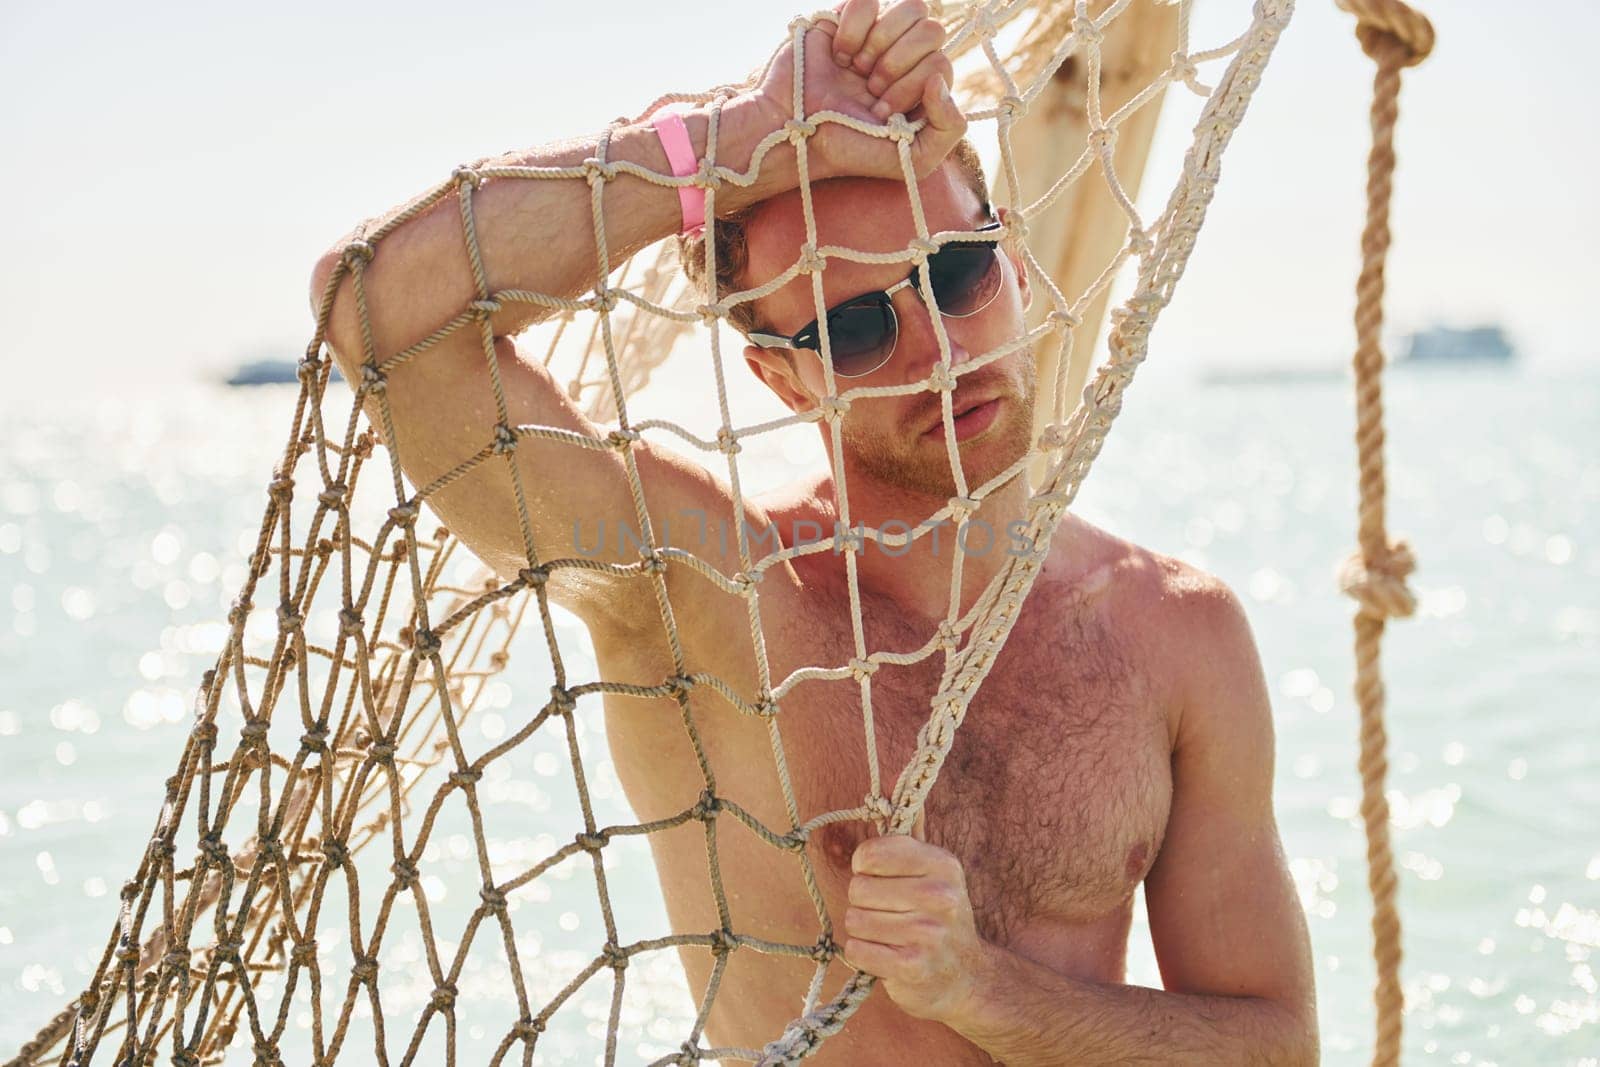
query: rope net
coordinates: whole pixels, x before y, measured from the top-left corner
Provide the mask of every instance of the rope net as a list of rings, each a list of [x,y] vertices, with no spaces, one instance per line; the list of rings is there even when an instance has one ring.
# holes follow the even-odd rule
[[[120,912],[88,986],[13,1062],[88,1063],[97,1051],[120,1063],[285,1062],[454,1062],[459,1048],[486,1049],[488,1061],[565,1062],[573,1034],[594,1036],[589,1058],[617,1061],[629,978],[670,952],[711,954],[711,976],[682,1037],[650,1062],[800,1061],[840,1029],[873,988],[874,978],[855,970],[828,996],[828,972],[844,968],[805,844],[820,826],[857,819],[888,833],[911,832],[972,698],[996,660],[1047,553],[1051,535],[1097,455],[1193,246],[1219,175],[1220,160],[1293,6],[1290,0],[1259,0],[1243,32],[1218,48],[1190,50],[1188,2],[1177,4],[1171,62],[1115,109],[1102,106],[1101,58],[1135,0],[1066,4],[994,0],[946,8],[947,54],[968,57],[967,117],[994,121],[1000,156],[995,202],[1011,207],[1005,226],[1047,308],[1036,326],[956,368],[940,314],[933,315],[941,363],[915,387],[839,388],[824,357],[829,395],[815,411],[757,425],[734,424],[723,367],[729,311],[809,272],[822,318],[820,273],[830,259],[918,264],[944,243],[984,235],[929,232],[909,149],[919,125],[897,115],[875,126],[836,112],[806,113],[802,77],[806,30],[829,12],[790,24],[795,72],[792,121],[764,141],[744,173],[718,164],[716,110],[699,173],[684,179],[606,158],[607,134],[595,158],[569,168],[467,166],[350,245],[322,295],[281,462],[271,480],[249,576],[230,611],[228,643],[197,689],[193,726],[138,869],[122,888]],[[951,610],[921,649],[898,653],[865,644],[838,423],[851,400],[913,390],[939,392],[956,494],[911,534],[865,531],[887,545],[913,540],[944,519],[958,526],[991,493],[1040,461],[1048,472],[1027,503],[1027,552],[1010,556],[969,611]],[[741,528],[734,575],[664,541],[652,526],[634,454],[648,435],[668,434],[725,460],[736,514],[742,514],[740,444],[784,426],[830,422],[843,532],[758,556]],[[673,243],[615,264],[607,251],[603,191],[623,173],[666,187],[702,185],[713,216],[719,188],[752,184],[769,149],[787,141],[797,153],[807,244],[789,268],[756,288],[709,299],[675,270]],[[475,224],[475,199],[493,182],[587,183],[598,250],[592,291],[578,299],[489,287]],[[665,820],[601,824],[580,700],[661,699],[675,704],[705,781],[699,800]],[[453,336],[481,336],[497,415],[492,437],[430,484],[412,484],[398,453],[387,379]],[[626,470],[642,543],[635,563],[549,555],[537,543],[529,518],[533,490],[513,456],[530,440],[617,453]],[[401,351],[376,351],[362,278],[390,234],[438,203],[454,199],[477,294],[425,339]],[[896,143],[918,239],[893,256],[818,244],[806,168],[808,139],[830,122]],[[1023,347],[1057,346],[1047,421],[1028,453],[986,484],[968,486],[956,450],[950,396],[957,378]],[[817,677],[859,684],[871,785],[858,807],[802,817],[788,775],[781,708],[794,686]],[[675,669],[652,685],[585,677],[582,656],[562,647],[547,585],[584,570],[638,583],[637,611],[656,614]],[[757,607],[765,571],[804,552],[841,552],[850,595],[854,656],[773,679]],[[607,875],[618,849],[656,833],[701,825],[719,926],[630,941],[619,932],[619,899]],[[603,434],[511,423],[489,318],[510,303],[542,309],[556,324],[547,360],[590,326],[569,390]],[[813,960],[814,974],[789,1026],[761,1047],[708,1047],[701,1040],[731,956],[746,951]],[[739,928],[719,869],[718,838],[738,824],[772,847],[774,862],[792,862],[817,915],[812,943],[776,943]],[[1064,294],[1029,246],[1029,223],[1095,171],[1126,221],[1124,240],[1082,293]],[[1205,98],[1180,174],[1158,217],[1143,219],[1116,171],[1116,132],[1175,83]],[[486,571],[428,511],[432,497],[473,470],[498,463],[510,473],[525,556],[511,581]],[[770,826],[719,790],[690,695],[725,703],[765,724],[788,821]],[[750,621],[757,687],[752,693],[686,663],[666,577],[674,568],[715,584]],[[1069,57],[1082,69],[1089,136],[1075,162],[1031,200],[1023,196],[1011,134]],[[883,663],[911,663],[941,656],[942,674],[912,758],[886,787],[874,744],[870,676]],[[488,821],[485,813],[517,783],[495,773],[542,743],[568,760],[582,827],[564,838]],[[629,403],[674,345],[702,326],[719,402],[712,432],[630,415]],[[580,867],[591,873],[605,938],[579,954],[549,954],[512,917],[536,912],[547,930],[552,878]],[[462,725],[507,705],[502,680],[519,633],[541,639],[554,682],[541,707],[519,714],[486,749]],[[1074,337],[1126,263],[1136,267],[1130,297],[1112,312],[1105,360],[1070,408],[1067,384]],[[365,339],[359,381],[331,388],[326,336],[336,292],[348,278]],[[478,884],[442,904],[429,870],[449,827]],[[485,983],[511,995],[514,1017],[474,1003]],[[661,98],[713,104],[729,99],[723,92]],[[704,278],[716,278],[715,241],[706,241]],[[961,590],[962,552],[952,553],[952,590]],[[1200,64],[1216,64],[1216,87],[1199,82]]]

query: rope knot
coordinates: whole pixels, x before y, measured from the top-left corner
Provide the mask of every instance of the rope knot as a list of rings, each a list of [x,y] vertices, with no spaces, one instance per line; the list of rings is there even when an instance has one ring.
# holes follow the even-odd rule
[[[498,300],[491,298],[472,300],[468,305],[468,309],[477,313],[478,318],[488,318],[499,312],[502,308],[502,303]]]
[[[339,610],[338,617],[340,625],[339,632],[341,636],[358,636],[362,634],[364,629],[364,620],[362,615],[352,607]]]
[[[588,852],[596,854],[609,842],[609,836],[604,829],[591,833],[583,832],[576,835],[575,842],[578,846]]]
[[[301,630],[305,618],[297,612],[293,604],[285,602],[280,604],[277,610],[277,618],[280,630],[286,633],[292,633]]]
[[[455,985],[446,982],[435,987],[430,996],[431,1007],[438,1011],[447,1012],[452,1008],[459,993]]]
[[[431,656],[437,654],[442,646],[442,640],[433,630],[420,626],[414,631],[413,648],[417,656]]]
[[[896,143],[909,144],[914,138],[915,132],[911,124],[902,113],[896,112],[889,119],[886,124],[892,138]]]
[[[1128,246],[1133,255],[1143,259],[1149,255],[1153,247],[1152,239],[1145,230],[1135,228],[1130,226],[1127,239]]]
[[[714,795],[710,789],[703,791],[699,799],[691,810],[692,817],[707,822],[714,821],[721,809],[721,800]]]
[[[893,810],[891,802],[885,797],[877,793],[867,795],[863,802],[863,806],[868,812],[870,817],[876,820],[885,820],[891,817]]]
[[[715,191],[721,188],[723,180],[712,161],[708,158],[703,158],[698,161],[698,166],[694,175],[695,185],[708,190]]]
[[[738,937],[730,930],[724,927],[712,932],[711,937],[711,947],[714,954],[720,956],[730,953],[739,945]]]
[[[936,629],[936,643],[942,650],[953,651],[959,646],[960,636],[954,625],[947,620],[941,620]]]
[[[1341,591],[1357,600],[1362,614],[1382,619],[1411,616],[1416,608],[1416,598],[1406,585],[1406,579],[1416,567],[1415,559],[1409,544],[1402,540],[1391,541],[1381,556],[1368,560],[1359,552],[1351,554],[1340,568],[1339,579]]]
[[[1089,131],[1087,138],[1087,144],[1096,154],[1104,155],[1114,148],[1117,138],[1117,130],[1113,127],[1102,126]]]
[[[970,497],[952,496],[947,502],[958,522],[963,520],[966,516],[979,509],[981,501],[976,498]]]
[[[324,842],[322,850],[327,866],[334,869],[342,868],[349,860],[348,850],[344,842],[336,839]]]
[[[201,837],[197,842],[198,850],[207,862],[221,866],[225,866],[231,858],[229,850],[216,830]]]
[[[378,977],[378,961],[372,957],[358,955],[351,969],[351,977],[361,983],[375,983]]]
[[[1198,92],[1201,90],[1195,84],[1198,74],[1196,66],[1188,54],[1181,50],[1176,50],[1171,53],[1169,69],[1173,80],[1183,83]]]
[[[719,320],[726,318],[729,314],[728,306],[720,303],[704,303],[697,305],[695,310],[703,323],[709,326]]]
[[[765,693],[753,703],[753,713],[761,718],[769,719],[775,716],[779,710],[779,706],[769,693]]]
[[[558,685],[551,685],[551,702],[559,714],[568,714],[576,708],[576,699],[570,691]]]
[[[358,238],[346,244],[341,250],[341,259],[346,266],[357,270],[359,265],[363,266],[371,261],[375,253],[374,246],[364,239]]]
[[[1077,17],[1072,20],[1072,32],[1081,46],[1094,46],[1100,44],[1104,38],[1101,26],[1093,18],[1083,17]]]
[[[622,451],[641,439],[640,433],[635,430],[618,428],[610,431],[606,436],[605,440],[608,446],[617,450]]]
[[[390,508],[387,514],[390,520],[394,522],[399,528],[408,529],[413,527],[419,514],[419,506],[413,502]]]
[[[1399,64],[1405,67],[1414,66],[1428,57],[1434,47],[1435,36],[1431,21],[1401,0],[1336,0],[1338,7],[1357,17],[1356,36],[1369,58],[1380,61],[1383,50],[1398,46],[1404,52]]]
[[[684,694],[692,690],[695,684],[692,677],[680,673],[667,677],[664,684],[668,691],[673,694]]]
[[[824,933],[807,953],[817,963],[827,963],[838,954],[838,944]]]
[[[852,658],[849,664],[849,669],[854,680],[859,681],[873,676],[878,671],[880,664],[869,659]]]
[[[540,565],[521,569],[518,573],[518,579],[525,587],[538,588],[546,585],[550,577],[550,572],[547,567]]]
[[[819,406],[822,412],[822,416],[825,421],[831,422],[846,415],[851,405],[851,399],[835,395],[822,398]]]
[[[629,955],[622,947],[608,940],[602,947],[602,956],[610,967],[619,972],[626,970],[629,962]]]
[[[742,447],[731,429],[727,427],[720,427],[717,434],[717,443],[718,451],[730,455],[737,454],[742,451]]]
[[[289,475],[280,473],[271,480],[268,485],[268,497],[281,504],[287,503],[291,499],[295,480]]]
[[[668,564],[668,559],[653,547],[641,551],[641,570],[648,575],[660,575],[666,572]]]
[[[342,508],[348,487],[341,483],[334,483],[327,486],[318,496],[318,502],[327,508],[336,509]]]
[[[448,781],[451,786],[464,789],[471,785],[475,784],[482,778],[482,771],[478,769],[469,769],[452,772],[448,777]]]
[[[381,766],[392,766],[397,749],[397,745],[392,741],[385,739],[372,744],[369,749],[369,759]]]
[[[452,179],[458,186],[469,186],[475,190],[482,184],[483,176],[470,166],[463,164],[454,168],[451,175]]]
[[[597,290],[594,300],[594,305],[597,310],[606,313],[614,311],[618,306],[621,299],[617,290],[609,288]]]
[[[929,374],[927,381],[931,391],[952,392],[956,386],[956,379],[950,367],[942,362],[933,367]]]
[[[1069,330],[1079,328],[1082,324],[1082,318],[1067,309],[1054,309],[1045,317],[1045,322],[1050,325],[1051,329]]]
[[[617,171],[614,165],[604,163],[597,158],[589,157],[582,162],[581,167],[586,179],[591,185],[597,182],[613,180],[617,175]]]
[[[513,1035],[524,1042],[532,1041],[545,1031],[547,1023],[543,1018],[519,1019],[513,1028]]]
[[[686,1040],[682,1043],[674,1061],[676,1067],[690,1067],[701,1062],[702,1056],[702,1051],[695,1043]]]
[[[401,889],[410,889],[419,881],[419,872],[417,867],[408,860],[402,859],[397,861],[391,866],[391,870],[395,876],[395,885]]]
[[[925,261],[928,256],[939,251],[942,246],[930,238],[917,237],[908,242],[908,250],[918,253],[913,261],[919,265]]]
[[[811,137],[817,130],[817,124],[812,120],[791,118],[785,123],[783,128],[791,143],[798,144],[800,140]]]
[[[301,746],[308,751],[320,754],[326,754],[328,731],[325,726],[319,726],[304,734],[301,739]]]
[[[364,393],[381,394],[386,390],[387,376],[373,364],[365,364],[362,368],[362,381],[359,389]]]
[[[1006,94],[995,105],[1007,122],[1013,122],[1027,113],[1029,107],[1020,97],[1013,94]]]
[[[823,270],[826,264],[826,257],[822,255],[815,244],[807,243],[802,246],[799,262],[801,273],[810,274]]]
[[[252,746],[259,746],[266,738],[269,726],[266,721],[259,719],[248,721],[241,727],[240,734],[242,744]]]
[[[318,951],[318,942],[313,937],[295,943],[290,952],[291,966],[309,966],[315,964]]]
[[[480,898],[483,902],[485,908],[492,913],[503,912],[507,905],[507,898],[504,892],[494,888],[480,889]]]
[[[512,428],[503,423],[495,425],[491,447],[493,452],[498,455],[506,455],[514,452],[517,446],[517,437]]]
[[[324,363],[314,351],[309,353],[297,363],[296,370],[297,377],[304,382],[309,382],[317,377]]]
[[[736,574],[730,580],[738,595],[748,597],[756,592],[757,577],[745,571],[741,571]]]

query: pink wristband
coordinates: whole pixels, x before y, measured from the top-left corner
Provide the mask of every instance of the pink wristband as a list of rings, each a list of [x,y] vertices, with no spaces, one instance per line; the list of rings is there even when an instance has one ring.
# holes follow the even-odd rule
[[[675,112],[660,112],[655,115],[652,121],[675,176],[681,177],[696,174],[699,168],[689,133],[681,115]],[[703,230],[705,219],[705,190],[698,186],[683,186],[678,188],[683,224],[682,231],[685,235],[696,236]]]

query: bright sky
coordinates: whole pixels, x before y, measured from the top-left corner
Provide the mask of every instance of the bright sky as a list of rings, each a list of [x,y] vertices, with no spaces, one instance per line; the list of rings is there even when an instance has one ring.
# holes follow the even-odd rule
[[[259,354],[296,358],[309,335],[306,286],[313,259],[345,230],[447,175],[454,163],[596,129],[669,89],[698,89],[741,74],[761,60],[802,5],[793,0],[619,0],[579,5],[483,2],[464,9],[406,1],[61,5],[12,0],[0,7],[0,196],[11,205],[0,268],[0,311],[7,378],[45,386],[216,373]],[[1425,4],[1440,33],[1435,56],[1406,77],[1390,285],[1395,327],[1502,320],[1533,363],[1578,361],[1595,352],[1580,317],[1593,295],[1600,221],[1592,188],[1600,151],[1590,46],[1600,32],[1600,6],[1570,0],[1524,5],[1461,0]],[[1370,66],[1331,0],[1303,0],[1224,164],[1223,180],[1189,272],[1153,339],[1154,358],[1226,364],[1342,361],[1351,344],[1349,317],[1362,205]],[[1193,108],[1167,108],[1144,198],[1169,185],[1186,142]],[[1195,46],[1222,43],[1248,21],[1245,0],[1201,0],[1195,15]]]

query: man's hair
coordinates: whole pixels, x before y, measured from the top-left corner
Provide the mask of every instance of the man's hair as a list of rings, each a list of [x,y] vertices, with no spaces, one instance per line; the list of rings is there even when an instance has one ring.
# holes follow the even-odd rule
[[[705,283],[704,234],[691,238],[680,235],[678,239],[679,259],[687,278],[713,302],[736,290],[737,280],[748,264],[746,225],[764,202],[757,201],[728,216],[716,219],[709,229],[714,236],[717,268],[716,293],[710,293]],[[977,151],[968,139],[963,137],[953,148],[947,160],[954,162],[962,178],[978,198],[986,213],[991,209],[987,183]],[[735,305],[729,311],[729,322],[743,334],[762,329],[752,300]]]

